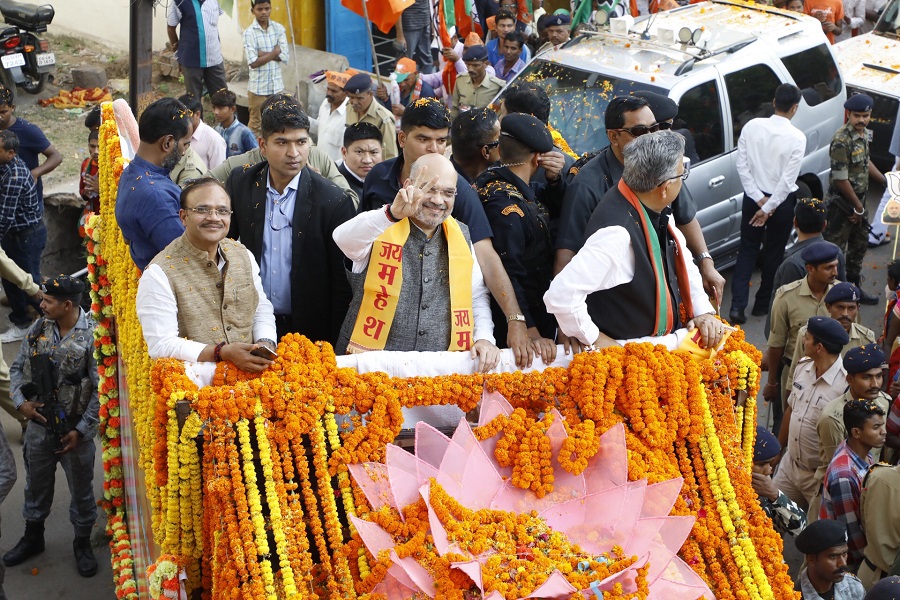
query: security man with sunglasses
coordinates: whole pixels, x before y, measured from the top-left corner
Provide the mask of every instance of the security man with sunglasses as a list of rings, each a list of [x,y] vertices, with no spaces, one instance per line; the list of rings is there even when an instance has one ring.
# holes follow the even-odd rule
[[[150,356],[155,359],[168,357],[191,362],[229,361],[245,371],[260,372],[273,362],[259,346],[275,351],[276,326],[273,308],[263,289],[258,265],[252,253],[240,243],[227,238],[233,210],[230,197],[220,182],[211,176],[190,182],[181,193],[179,216],[186,231],[153,258],[140,279],[136,301],[136,308]]]
[[[557,234],[554,273],[558,273],[569,263],[585,241],[585,229],[592,214],[606,192],[617,184],[623,173],[624,149],[638,137],[671,127],[669,122],[677,113],[677,105],[669,98],[643,91],[644,98],[636,94],[612,99],[605,112],[605,124],[609,145],[592,157],[578,161],[569,171],[570,180],[565,195]],[[688,247],[696,258],[708,294],[721,297],[725,279],[716,271],[696,217],[696,207],[685,186],[672,204],[673,220],[685,236]],[[575,340],[560,338],[567,349],[572,345],[578,350]],[[657,111],[664,119],[656,117]]]

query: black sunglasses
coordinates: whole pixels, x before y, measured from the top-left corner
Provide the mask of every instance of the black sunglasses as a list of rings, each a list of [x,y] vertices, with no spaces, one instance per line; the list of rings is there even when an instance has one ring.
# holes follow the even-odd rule
[[[496,141],[493,141],[483,145],[482,147],[487,147],[485,148],[491,149],[499,146],[500,142],[499,140],[494,140]]]
[[[618,128],[614,130],[628,132],[631,136],[635,137],[639,137],[646,134],[656,132],[660,129],[660,124],[656,123],[650,126],[644,126],[642,125],[629,128]]]

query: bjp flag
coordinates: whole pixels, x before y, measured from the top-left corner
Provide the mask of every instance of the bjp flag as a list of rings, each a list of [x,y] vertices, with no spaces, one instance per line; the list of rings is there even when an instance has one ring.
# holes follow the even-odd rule
[[[368,13],[368,18],[378,29],[384,33],[388,33],[397,22],[405,9],[413,4],[415,0],[341,0],[341,3],[344,7],[358,15],[365,17],[363,6],[363,2],[366,1],[366,9]]]

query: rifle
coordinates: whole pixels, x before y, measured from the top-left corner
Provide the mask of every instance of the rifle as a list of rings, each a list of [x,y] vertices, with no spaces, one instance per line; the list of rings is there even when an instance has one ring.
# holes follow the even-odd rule
[[[27,397],[35,396],[37,402],[43,404],[36,411],[46,419],[45,427],[49,429],[56,441],[56,449],[60,451],[64,446],[61,440],[70,432],[68,420],[63,407],[58,403],[56,390],[57,368],[49,354],[35,353],[30,358],[31,374],[32,382],[23,386],[23,394]]]
[[[857,215],[852,209],[845,205],[843,198],[834,198],[831,202],[843,213],[849,217],[852,216],[860,217],[859,225],[865,229],[868,234],[872,234],[872,226],[866,218],[861,215]]]

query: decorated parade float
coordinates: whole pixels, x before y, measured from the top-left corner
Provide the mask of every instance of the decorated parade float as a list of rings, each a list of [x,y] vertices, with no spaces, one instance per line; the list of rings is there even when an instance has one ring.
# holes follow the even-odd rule
[[[760,353],[737,330],[712,358],[643,344],[560,357],[557,364],[521,372],[509,364],[501,374],[473,374],[465,353],[401,354],[380,352],[337,358],[331,346],[291,334],[280,341],[276,363],[260,375],[245,374],[228,363],[200,365],[149,359],[134,307],[138,276],[114,217],[117,183],[129,151],[137,145],[136,125],[125,102],[104,103],[100,143],[101,212],[87,221],[89,264],[100,381],[105,493],[114,574],[118,598],[504,598],[796,599],[782,556],[782,541],[760,507],[749,476],[755,432]],[[454,426],[440,429],[419,422],[404,449],[394,444],[404,425],[429,410]]]

